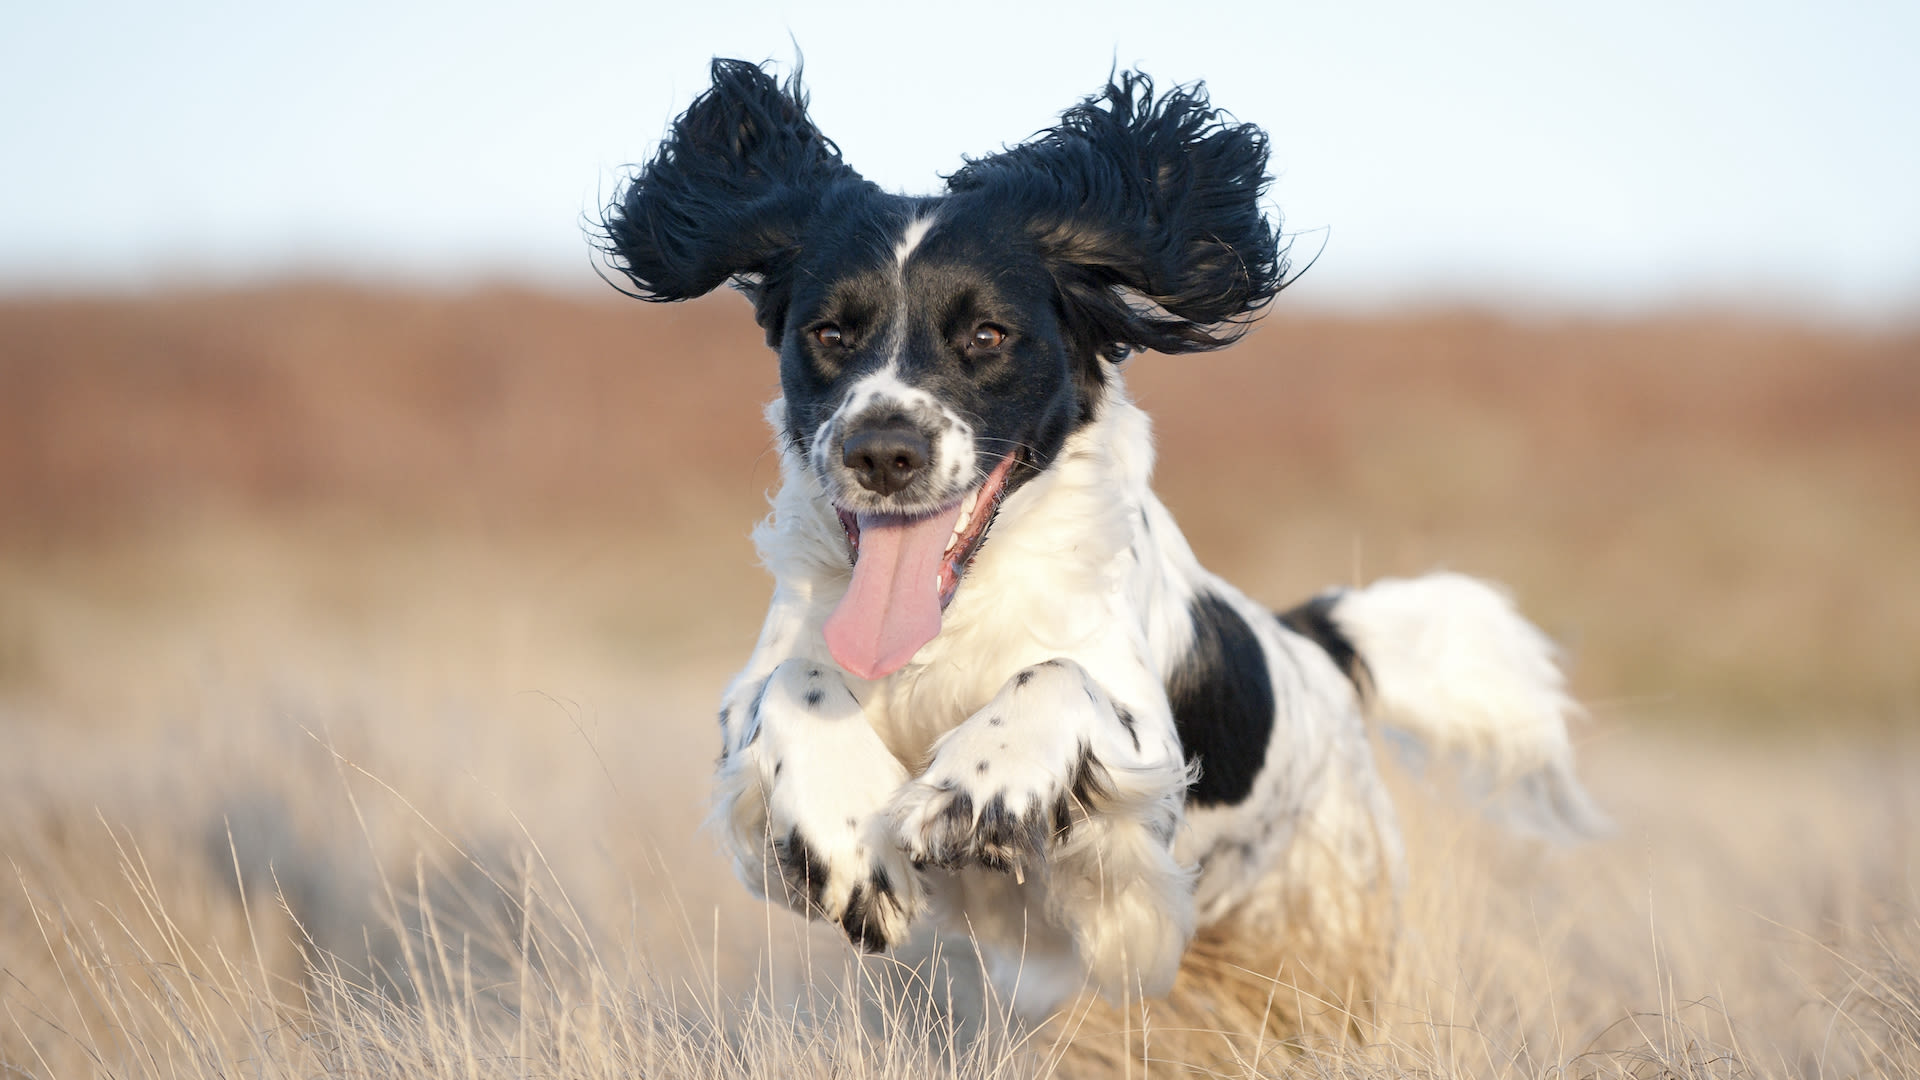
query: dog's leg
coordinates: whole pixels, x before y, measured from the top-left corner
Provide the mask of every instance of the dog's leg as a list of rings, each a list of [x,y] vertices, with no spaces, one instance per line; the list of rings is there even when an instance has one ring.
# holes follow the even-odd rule
[[[739,878],[757,894],[782,901],[799,911],[840,924],[854,943],[873,952],[902,941],[920,898],[918,880],[895,843],[883,808],[908,775],[865,719],[860,707],[832,665],[789,658],[760,680],[742,680],[730,694],[721,719],[727,746],[717,777],[715,814]]]
[[[981,710],[941,739],[925,772],[902,789],[892,808],[900,843],[916,863],[958,869],[976,865],[1044,882],[1047,919],[1068,930],[1093,986],[1113,995],[1168,990],[1193,927],[1192,871],[1176,862],[1171,851],[1188,777],[1164,698],[1130,708],[1114,700],[1080,663],[1058,658],[1021,671]]]

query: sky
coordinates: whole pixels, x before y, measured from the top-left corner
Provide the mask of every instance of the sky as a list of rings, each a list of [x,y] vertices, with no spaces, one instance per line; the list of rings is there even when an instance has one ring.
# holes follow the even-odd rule
[[[1288,300],[1336,309],[1453,302],[1608,313],[1707,303],[1873,321],[1920,313],[1920,3],[1479,0],[1056,5],[965,1],[938,5],[550,2],[542,4],[91,2],[19,4],[0,36],[0,293],[149,289],[315,273],[446,286],[508,280],[561,289],[599,289],[582,229],[704,84],[712,55],[772,60],[783,74],[802,53],[816,122],[863,174],[895,191],[930,192],[963,160],[1024,139],[1102,84],[1114,64],[1145,69],[1162,83],[1205,80],[1216,104],[1272,133],[1272,205],[1308,271]]]

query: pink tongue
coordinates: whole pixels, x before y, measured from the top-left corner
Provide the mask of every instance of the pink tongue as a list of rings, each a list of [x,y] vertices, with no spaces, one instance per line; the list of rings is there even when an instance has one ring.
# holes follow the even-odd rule
[[[825,637],[834,659],[849,672],[863,679],[877,679],[898,669],[941,630],[941,609],[938,580],[946,545],[960,514],[959,504],[917,519],[859,515],[858,553],[849,590],[824,625]]]

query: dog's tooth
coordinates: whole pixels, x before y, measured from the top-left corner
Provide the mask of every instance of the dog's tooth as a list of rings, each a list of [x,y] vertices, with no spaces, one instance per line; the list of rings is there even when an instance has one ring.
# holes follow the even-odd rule
[[[944,551],[951,551],[965,533],[971,520],[971,515],[969,509],[963,509],[955,525]]]
[[[979,493],[979,489],[974,489],[968,493],[963,504],[962,515],[962,522],[966,521],[971,515],[977,504]]]

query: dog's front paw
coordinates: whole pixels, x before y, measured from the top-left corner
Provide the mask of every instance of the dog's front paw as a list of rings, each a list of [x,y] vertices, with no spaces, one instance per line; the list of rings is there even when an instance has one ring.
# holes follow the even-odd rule
[[[882,834],[884,846],[876,846],[859,838],[853,826],[826,841],[808,840],[808,834],[797,826],[774,838],[769,852],[795,906],[803,902],[811,915],[839,924],[852,943],[869,952],[883,951],[904,940],[920,899],[917,879],[901,854],[892,848],[882,829],[871,830]]]
[[[1007,791],[982,792],[955,780],[919,780],[907,786],[895,800],[893,812],[899,841],[913,865],[958,869],[977,863],[991,869],[1014,872],[1023,877],[1027,867],[1036,865],[1055,829],[1066,826],[1041,799],[1013,796]]]
[[[767,888],[784,888],[786,902],[807,914],[839,924],[856,945],[877,952],[903,940],[920,902],[919,882],[894,841],[883,809],[907,776],[904,768],[881,743],[843,683],[821,665],[794,660],[779,666],[767,681],[756,712],[760,730],[753,751],[765,797]]]
[[[1027,870],[1039,867],[1049,844],[1063,837],[1105,784],[1107,774],[1088,747],[1059,725],[989,707],[947,736],[938,747],[931,767],[896,795],[890,808],[898,843],[914,864],[954,869],[975,864],[1024,876]]]

